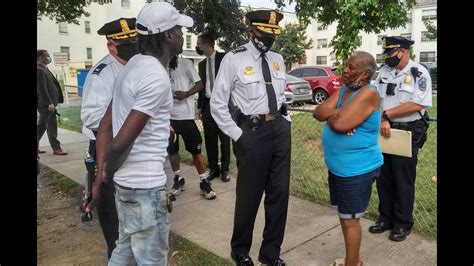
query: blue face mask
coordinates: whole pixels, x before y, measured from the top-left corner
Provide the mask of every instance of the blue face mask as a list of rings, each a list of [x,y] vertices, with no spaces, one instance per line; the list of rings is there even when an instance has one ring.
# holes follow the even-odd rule
[[[365,73],[363,73],[359,78],[350,84],[349,83],[346,87],[351,90],[355,90],[361,87],[362,83],[361,79],[362,77]]]
[[[46,64],[50,64],[52,62],[52,58],[48,56],[46,59],[47,59],[47,60]]]

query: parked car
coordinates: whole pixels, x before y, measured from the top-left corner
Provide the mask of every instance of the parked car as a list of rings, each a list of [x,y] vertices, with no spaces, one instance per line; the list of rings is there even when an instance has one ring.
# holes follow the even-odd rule
[[[322,66],[305,66],[293,70],[288,73],[292,75],[303,79],[309,82],[312,90],[312,98],[313,102],[317,104],[321,104],[327,100],[334,92],[342,87],[338,76],[334,74],[332,67]]]
[[[435,63],[419,63],[422,65],[427,69],[430,74],[432,83],[432,90],[437,90],[437,64]]]
[[[286,103],[295,106],[299,106],[303,105],[307,101],[312,101],[312,91],[308,81],[303,80],[305,79],[298,78],[290,74],[287,74],[287,84],[284,94],[285,92]]]

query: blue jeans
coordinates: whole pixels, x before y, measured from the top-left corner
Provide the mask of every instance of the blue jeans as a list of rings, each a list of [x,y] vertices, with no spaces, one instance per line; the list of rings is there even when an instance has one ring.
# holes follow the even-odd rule
[[[115,184],[115,200],[119,222],[119,237],[116,242],[116,246],[109,261],[108,265],[149,265],[158,265],[163,266],[167,265],[169,226],[169,220],[166,202],[166,187],[162,186],[150,189],[139,189],[125,188]]]
[[[376,168],[376,169],[364,174],[348,177],[339,177],[328,170],[328,179],[330,194],[330,200],[333,208],[337,208],[340,219],[352,219],[361,218],[364,214],[368,206],[371,195],[372,185],[376,178],[380,175],[381,167]]]

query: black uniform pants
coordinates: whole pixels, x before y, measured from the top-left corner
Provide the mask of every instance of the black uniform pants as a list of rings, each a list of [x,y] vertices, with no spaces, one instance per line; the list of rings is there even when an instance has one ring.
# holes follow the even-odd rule
[[[242,136],[234,144],[234,151],[237,157],[238,175],[236,187],[236,198],[233,233],[231,241],[232,251],[236,254],[248,254],[251,247],[254,224],[262,196],[265,191],[264,207],[265,211],[265,225],[263,233],[263,239],[260,250],[260,254],[272,260],[279,258],[281,245],[283,241],[285,229],[289,196],[289,185],[291,150],[291,123],[281,116],[277,116],[275,120],[265,122],[261,121],[260,126],[252,132],[250,120],[244,120],[241,125],[243,132]]]
[[[384,158],[384,163],[382,167],[381,174],[376,180],[377,189],[379,198],[379,221],[393,225],[396,228],[401,228],[407,230],[411,229],[414,223],[413,218],[413,213],[415,193],[415,188],[417,157],[419,148],[417,143],[412,140],[412,158],[387,154],[383,154]]]
[[[57,138],[58,135],[57,130],[57,121],[56,114],[48,111],[44,112],[39,112],[39,117],[37,127],[37,141],[39,146],[39,142],[46,131],[48,136],[49,142],[53,150],[59,149],[60,147],[60,143]]]
[[[202,110],[203,124],[204,130],[205,144],[207,155],[208,163],[210,170],[219,173],[228,173],[229,169],[230,159],[230,137],[225,134],[221,131],[211,115],[209,102],[209,98],[205,98]],[[220,140],[221,160],[221,167],[219,167],[218,162],[218,140]]]
[[[99,204],[97,207],[97,211],[100,225],[107,245],[107,253],[109,260],[111,256],[113,251],[116,246],[115,242],[118,238],[119,235],[118,230],[119,224],[117,212],[115,204],[115,199],[114,194],[115,190],[113,182],[109,182],[103,184],[101,192],[101,199]],[[96,154],[95,141],[90,139],[89,153],[96,161]]]

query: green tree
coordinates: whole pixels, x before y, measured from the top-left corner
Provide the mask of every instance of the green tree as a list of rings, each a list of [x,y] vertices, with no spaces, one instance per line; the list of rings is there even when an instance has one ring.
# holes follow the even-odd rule
[[[63,22],[70,23],[79,24],[78,18],[82,16],[88,17],[90,14],[84,10],[90,3],[95,2],[101,4],[105,4],[112,3],[112,0],[37,0],[37,19],[41,20],[42,15],[58,22]]]
[[[236,48],[246,42],[246,29],[244,12],[240,7],[240,0],[202,0],[200,1],[190,1],[184,4],[175,6],[187,15],[193,18],[194,22],[193,27],[187,29],[191,32],[198,35],[204,33],[212,34],[215,38],[219,40],[218,46],[226,51]]]
[[[430,40],[436,40],[437,38],[437,27],[430,21],[426,19],[422,21],[423,22],[427,30],[426,34],[425,32],[425,37],[429,39]]]
[[[275,50],[279,52],[284,58],[287,71],[291,70],[292,65],[293,63],[306,64],[306,57],[305,50],[312,48],[313,39],[306,40],[305,29],[306,27],[302,24],[290,24],[285,25],[282,29],[282,33],[277,37],[273,46]]]
[[[358,36],[359,32],[363,31],[367,33],[379,33],[388,28],[397,28],[405,25],[407,21],[407,11],[411,9],[417,0],[314,0],[289,0],[289,3],[296,2],[295,12],[301,23],[307,25],[311,19],[315,19],[325,27],[333,23],[337,23],[337,29],[336,34],[331,41],[329,45],[333,48],[337,63],[341,66],[340,61],[345,62],[358,45]]]

